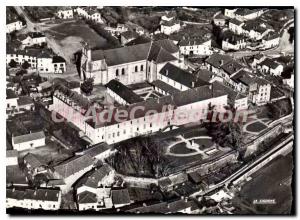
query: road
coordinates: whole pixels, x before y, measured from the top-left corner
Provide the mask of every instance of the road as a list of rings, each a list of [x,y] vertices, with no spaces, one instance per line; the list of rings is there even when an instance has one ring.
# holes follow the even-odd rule
[[[52,24],[46,25],[45,23],[37,22],[32,21],[32,20],[25,10],[24,10],[23,6],[14,6],[14,7],[19,15],[25,18],[27,25],[27,27],[25,28],[28,32],[32,32],[37,31],[42,32],[45,34],[48,47],[50,47],[54,52],[56,54],[63,57],[66,61],[67,68],[66,73],[62,74],[45,74],[46,77],[51,78],[55,78],[59,77],[60,78],[69,78],[72,80],[79,81],[81,80],[77,77],[78,75],[76,68],[76,67],[71,61],[68,55],[69,54],[64,53],[64,51],[60,44],[54,39],[55,38],[48,33],[44,31],[46,31],[46,30],[53,27],[59,24]]]

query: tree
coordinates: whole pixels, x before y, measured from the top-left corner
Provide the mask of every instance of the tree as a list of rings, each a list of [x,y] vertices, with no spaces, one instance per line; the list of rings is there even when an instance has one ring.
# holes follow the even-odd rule
[[[13,59],[12,59],[9,64],[10,67],[12,68],[16,68],[17,66],[17,62]]]
[[[89,95],[89,93],[90,95],[92,91],[94,86],[94,80],[93,78],[89,78],[87,79],[82,83],[80,87],[82,92],[84,92],[84,93]]]
[[[21,66],[22,68],[26,70],[27,69],[31,66],[26,60]]]
[[[19,70],[17,73],[16,71],[16,76],[22,76],[27,73],[27,70],[23,69]]]

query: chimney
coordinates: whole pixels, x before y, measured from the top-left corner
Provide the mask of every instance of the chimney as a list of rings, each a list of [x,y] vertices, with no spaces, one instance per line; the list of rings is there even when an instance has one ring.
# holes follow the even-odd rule
[[[193,80],[192,82],[192,88],[196,87],[195,86],[195,82]]]
[[[147,204],[145,203],[143,203],[143,207],[147,207]]]
[[[15,188],[13,188],[12,191],[13,193],[15,190]]]

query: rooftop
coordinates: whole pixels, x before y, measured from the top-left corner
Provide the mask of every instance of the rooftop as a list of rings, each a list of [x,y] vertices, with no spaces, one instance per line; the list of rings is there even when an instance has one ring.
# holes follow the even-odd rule
[[[19,200],[23,200],[27,199],[30,200],[49,201],[58,201],[59,199],[60,190],[59,189],[41,188],[35,189],[20,187],[10,187],[6,189],[6,196],[7,198],[11,198]]]
[[[141,97],[136,94],[130,89],[119,81],[114,79],[110,81],[106,84],[106,87],[115,93],[128,103],[131,104],[139,102],[142,102],[143,100]]]
[[[152,84],[152,85],[166,92],[171,95],[175,94],[176,93],[180,92],[181,91],[160,80],[156,80],[150,83]]]
[[[18,144],[32,141],[41,139],[45,138],[45,135],[43,131],[39,131],[41,132],[34,132],[27,134],[19,136],[12,137],[12,140],[14,144]]]
[[[88,167],[93,165],[94,161],[94,159],[88,155],[83,155],[81,156],[76,156],[69,159],[65,161],[54,167],[54,169],[62,178],[66,178]]]
[[[130,202],[130,198],[129,193],[127,189],[112,189],[111,192],[112,201],[114,205],[123,204],[129,204]]]
[[[187,71],[180,68],[170,63],[167,63],[160,71],[159,73],[189,88],[193,88],[198,87],[205,85],[207,85],[210,84],[198,78]]]

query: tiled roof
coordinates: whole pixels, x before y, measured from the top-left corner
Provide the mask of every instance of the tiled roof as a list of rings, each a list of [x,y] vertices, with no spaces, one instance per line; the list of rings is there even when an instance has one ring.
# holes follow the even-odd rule
[[[219,68],[223,65],[232,60],[232,57],[231,57],[227,55],[217,54],[219,53],[215,53],[213,54],[208,58],[207,58],[206,62],[213,66],[217,68]]]
[[[19,136],[12,137],[12,139],[14,144],[18,144],[32,141],[41,139],[45,138],[45,135],[43,131],[39,131],[41,132],[34,132],[27,134]]]
[[[204,43],[205,43],[211,39],[204,38],[206,37],[200,37],[202,38],[196,37],[198,38],[192,38],[184,39],[179,42],[179,46],[189,46],[200,45]]]
[[[104,143],[97,144],[84,150],[78,153],[87,154],[92,157],[93,157],[93,158],[106,151],[112,148],[108,145],[108,144],[104,142]]]
[[[110,165],[105,164],[99,168],[94,168],[96,169],[90,172],[81,179],[83,180],[80,180],[78,186],[82,186],[83,185],[88,186],[93,188],[97,188],[101,183],[102,179],[108,175],[110,175],[108,174],[114,170],[109,166]]]
[[[51,62],[56,63],[65,63],[66,62],[64,58],[60,56],[53,56],[53,61]]]
[[[233,20],[232,18],[229,22],[239,26],[243,24],[243,22],[235,18]]]
[[[119,81],[114,79],[112,80],[106,84],[106,87],[111,90],[123,99],[128,103],[131,104],[143,101],[143,99],[139,96],[136,94],[126,86]]]
[[[35,155],[31,153],[29,153],[24,157],[24,161],[26,161],[26,163],[30,164],[31,168],[33,168],[34,169],[42,166],[45,165],[45,162],[43,161]]]
[[[210,84],[198,78],[187,71],[180,68],[170,63],[167,63],[160,71],[159,73],[189,88],[193,88],[205,85],[206,85]]]
[[[65,161],[54,167],[55,171],[63,178],[66,178],[88,167],[93,165],[94,159],[88,155],[82,155],[84,156],[79,156],[70,158],[69,160]]]
[[[272,69],[276,69],[280,64],[281,66],[281,64],[272,60],[268,58],[266,59],[259,64],[261,66],[265,65],[266,66],[270,67]]]
[[[177,89],[164,82],[160,80],[156,80],[150,83],[152,84],[156,87],[166,92],[171,95],[175,94],[176,93],[180,92],[181,91]]]
[[[14,185],[20,184],[27,185],[28,183],[28,181],[25,175],[21,169],[20,169],[19,165],[14,165],[12,166],[6,166],[6,184],[16,184]]]
[[[89,191],[86,191],[82,192],[78,194],[77,195],[77,202],[81,204],[92,203],[97,203],[97,195]]]
[[[57,201],[59,200],[59,196],[60,190],[58,189],[43,188],[33,189],[21,187],[17,187],[15,188],[11,187],[6,189],[6,196],[7,198],[11,198],[21,200],[27,199],[31,200],[44,201]]]
[[[236,92],[231,88],[224,85],[217,81],[213,82],[213,90],[216,95],[219,94],[227,94],[230,101],[234,103],[235,101],[235,100],[239,99],[246,98],[246,96],[242,94]]]
[[[123,204],[129,204],[130,202],[130,197],[127,189],[118,189],[114,190],[115,189],[111,190],[111,193],[112,201],[114,205]]]
[[[244,68],[244,66],[237,62],[238,61],[232,60],[222,65],[221,67],[229,76],[235,73]]]

